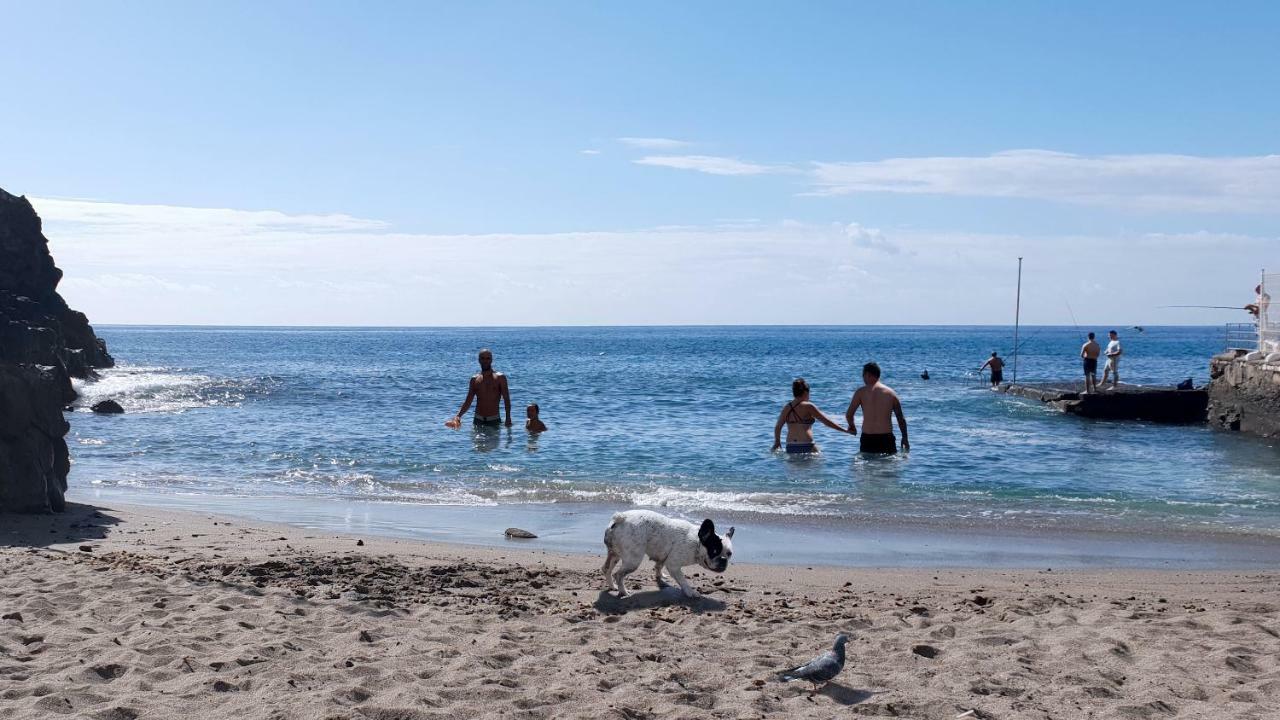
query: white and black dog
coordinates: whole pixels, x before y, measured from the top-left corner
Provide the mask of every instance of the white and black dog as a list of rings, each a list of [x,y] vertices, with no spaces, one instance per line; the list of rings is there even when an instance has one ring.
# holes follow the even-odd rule
[[[655,561],[655,579],[660,589],[667,586],[663,578],[663,567],[667,570],[688,598],[697,597],[698,593],[683,576],[681,567],[697,564],[716,573],[725,572],[732,553],[733,527],[722,536],[716,534],[714,523],[708,518],[699,527],[685,520],[670,518],[649,510],[632,510],[615,514],[603,538],[608,552],[603,570],[607,590],[616,587],[619,597],[626,596],[625,578],[639,567],[646,555]]]

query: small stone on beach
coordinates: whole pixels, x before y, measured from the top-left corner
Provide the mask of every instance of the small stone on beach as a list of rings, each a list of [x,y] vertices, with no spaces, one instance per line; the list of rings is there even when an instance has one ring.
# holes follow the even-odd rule
[[[506,529],[504,533],[508,538],[527,539],[535,539],[539,536],[531,532],[523,529],[511,527]]]

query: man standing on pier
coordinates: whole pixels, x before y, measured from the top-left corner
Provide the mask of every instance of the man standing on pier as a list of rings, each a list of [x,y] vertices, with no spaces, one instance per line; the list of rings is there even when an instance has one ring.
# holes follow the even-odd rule
[[[505,425],[511,428],[511,402],[507,378],[503,374],[492,369],[493,356],[490,350],[482,349],[477,357],[482,371],[471,378],[467,395],[458,413],[450,422],[450,427],[457,427],[474,400],[477,404],[473,423],[477,426],[499,426],[502,422],[502,418],[499,414],[499,400],[503,401],[505,408]]]
[[[1117,332],[1113,330],[1109,332],[1110,340],[1105,353],[1107,360],[1104,369],[1104,374],[1101,385],[1106,385],[1109,376],[1111,379],[1111,388],[1116,390],[1119,380],[1118,365],[1123,352]]]
[[[898,395],[889,387],[880,383],[881,369],[875,362],[868,362],[863,369],[864,386],[856,389],[846,412],[848,427],[853,428],[855,411],[861,406],[863,414],[863,421],[860,452],[876,454],[893,454],[897,452],[897,445],[892,430],[891,415],[895,415],[902,434],[901,448],[903,452],[909,451],[907,426]]]
[[[1097,383],[1096,372],[1101,348],[1095,337],[1095,333],[1089,332],[1087,341],[1082,347],[1080,356],[1083,360],[1083,367],[1085,379],[1085,393],[1097,392]]]

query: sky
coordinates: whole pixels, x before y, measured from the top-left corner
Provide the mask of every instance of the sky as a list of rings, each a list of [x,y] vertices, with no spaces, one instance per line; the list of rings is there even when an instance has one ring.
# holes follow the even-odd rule
[[[32,199],[64,276],[61,293],[96,323],[285,325],[1012,324],[1018,259],[1023,258],[1022,322],[1030,324],[1211,324],[1248,319],[1241,311],[1163,308],[1180,304],[1244,305],[1263,267],[1280,270],[1280,4],[1251,2],[781,3],[396,2],[40,3],[0,1],[8,31],[0,48],[0,188]]]

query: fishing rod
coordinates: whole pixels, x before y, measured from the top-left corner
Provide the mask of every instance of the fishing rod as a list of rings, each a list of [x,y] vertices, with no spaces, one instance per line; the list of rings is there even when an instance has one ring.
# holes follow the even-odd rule
[[[1084,334],[1081,330],[1079,326],[1069,301],[1064,298],[1064,302],[1065,302],[1071,316],[1074,325],[1078,335],[1083,339]]]
[[[1239,310],[1246,309],[1241,306],[1230,306],[1208,305],[1162,305],[1157,308],[1191,308],[1214,309],[1224,309]]]

